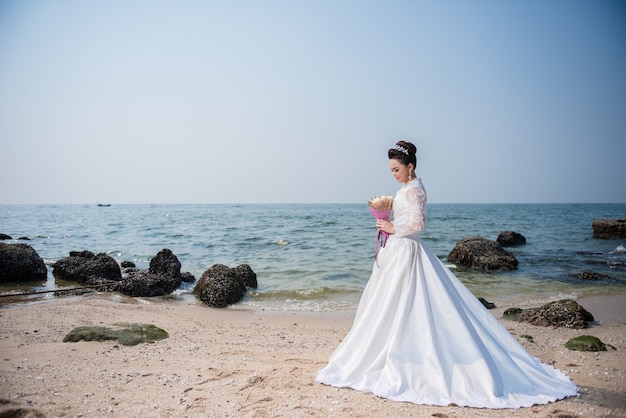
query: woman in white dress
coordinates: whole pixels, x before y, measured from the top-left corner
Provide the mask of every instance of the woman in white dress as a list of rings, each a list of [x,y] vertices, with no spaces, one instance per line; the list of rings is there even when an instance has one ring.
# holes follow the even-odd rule
[[[425,224],[426,193],[420,179],[415,177],[416,149],[412,143],[400,141],[388,153],[392,174],[402,186],[394,196],[392,222],[376,220],[377,229],[390,234],[385,246],[380,250],[370,278],[359,303],[352,328],[332,355],[327,366],[319,372],[316,381],[337,387],[348,387],[392,400],[442,406],[451,405],[491,408],[516,408],[551,402],[577,394],[577,386],[558,370],[531,356],[521,345],[439,259],[419,239]]]

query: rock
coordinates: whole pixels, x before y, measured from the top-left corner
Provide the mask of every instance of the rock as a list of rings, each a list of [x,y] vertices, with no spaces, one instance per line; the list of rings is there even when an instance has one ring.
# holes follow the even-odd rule
[[[502,247],[517,246],[526,244],[526,238],[522,235],[516,232],[512,231],[501,231],[498,236],[496,240]]]
[[[159,275],[175,277],[180,277],[181,264],[178,259],[171,250],[167,249],[163,249],[152,258],[150,262],[149,271],[151,273]]]
[[[170,294],[180,286],[182,282],[182,276],[180,272],[181,264],[175,254],[170,249],[163,249],[152,258],[148,270],[136,270],[133,263],[126,264],[124,271],[127,276],[119,285],[117,290],[122,293],[134,297],[147,297],[164,296]]]
[[[30,282],[43,281],[47,280],[47,269],[43,260],[32,247],[26,244],[8,244],[0,243],[0,282]]]
[[[81,257],[89,259],[96,257],[94,256],[96,255],[92,252],[88,250],[85,250],[81,251],[70,251],[69,255],[71,256],[69,257]]]
[[[583,335],[578,337],[573,338],[566,342],[565,347],[573,351],[591,351],[589,352],[607,351],[607,345],[602,342],[601,340],[596,337],[587,335]],[[615,347],[608,345],[609,348],[615,350]]]
[[[549,303],[538,308],[525,309],[515,308],[509,308],[504,313],[504,318],[523,322],[527,322],[533,325],[542,326],[563,327],[577,329],[588,328],[588,322],[594,321],[592,314],[587,311],[575,301],[571,299],[565,299]]]
[[[252,269],[248,264],[242,264],[232,269],[232,273],[241,280],[244,286],[253,288],[257,288],[258,284],[257,283],[257,276]]]
[[[215,264],[204,272],[200,279],[194,288],[194,294],[204,303],[210,306],[222,308],[235,303],[241,300],[247,291],[247,287],[257,287],[256,275],[252,270],[249,265],[243,264],[232,269],[222,264]]]
[[[610,280],[614,279],[610,276],[587,270],[580,273],[575,274],[571,274],[568,276],[573,277],[583,280],[591,281],[606,280]]]
[[[13,400],[2,398],[0,402],[0,418],[46,418],[46,415],[38,410],[32,407],[32,401],[27,401],[28,407],[18,401],[16,402]]]
[[[135,270],[116,287],[118,291],[126,295],[133,297],[149,297],[164,296],[170,294],[180,286],[181,282],[180,276],[176,277],[170,276],[164,276],[151,273],[147,270]]]
[[[6,234],[0,233],[0,240],[12,240],[12,237]]]
[[[186,273],[181,273],[181,281],[187,283],[192,283],[195,281],[195,277],[190,273],[188,272],[184,272]]]
[[[509,308],[504,311],[503,316],[505,319],[512,320],[516,320],[518,315],[524,311],[520,308],[513,307],[515,308]]]
[[[626,218],[622,219],[597,219],[592,222],[593,232],[593,237],[600,239],[621,239],[626,238]]]
[[[132,268],[132,269],[136,268],[136,266],[134,262],[128,261],[122,261],[121,264],[121,268],[124,269],[128,269]]]
[[[472,236],[463,238],[457,242],[455,246],[448,256],[448,261],[468,267],[490,272],[516,270],[518,265],[518,261],[513,254],[503,249],[499,243],[479,236]]]
[[[95,254],[90,251],[71,251],[69,257],[59,260],[53,264],[53,274],[55,278],[65,280],[78,282],[82,285],[90,285],[105,284],[112,281],[117,283],[122,279],[120,267],[116,261],[111,257],[104,253]]]
[[[128,276],[132,274],[137,271],[137,269],[135,263],[128,261],[123,261],[120,263],[123,280],[124,279],[129,277]]]
[[[480,296],[479,300],[483,305],[487,309],[495,309],[496,307],[497,306],[493,303],[492,303],[481,297]]]
[[[116,340],[121,344],[127,346],[133,346],[142,343],[152,343],[169,337],[169,334],[164,330],[152,324],[126,323],[115,323],[112,327],[96,326],[82,326],[75,328],[68,334],[64,337],[63,342],[94,341],[99,341]]]

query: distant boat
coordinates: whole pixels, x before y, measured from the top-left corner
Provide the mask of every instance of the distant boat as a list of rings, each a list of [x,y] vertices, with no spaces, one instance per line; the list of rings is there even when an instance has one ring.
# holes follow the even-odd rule
[[[109,207],[112,205],[110,204],[104,204],[98,203],[97,206],[100,207]]]

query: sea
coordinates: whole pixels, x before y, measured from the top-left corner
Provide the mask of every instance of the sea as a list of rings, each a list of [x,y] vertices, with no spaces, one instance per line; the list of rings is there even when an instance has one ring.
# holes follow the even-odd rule
[[[374,219],[364,204],[134,204],[0,205],[0,232],[13,237],[4,243],[26,243],[34,248],[49,268],[46,282],[32,284],[0,283],[0,296],[28,291],[39,295],[19,298],[19,303],[36,303],[61,297],[50,291],[78,287],[77,283],[56,281],[52,274],[52,264],[74,251],[87,250],[97,253],[106,253],[119,262],[132,260],[138,268],[148,268],[151,258],[164,248],[170,249],[180,260],[183,272],[191,272],[197,279],[213,264],[224,264],[231,267],[247,263],[257,275],[258,288],[249,290],[244,300],[228,308],[276,311],[333,311],[354,309],[375,265],[374,257],[377,237]],[[427,204],[427,227],[420,238],[457,276],[473,293],[501,307],[534,306],[558,299],[593,295],[626,294],[626,241],[593,239],[592,222],[596,219],[626,218],[626,204]],[[476,235],[495,240],[500,231],[516,231],[526,238],[526,245],[508,248],[520,262],[516,271],[489,273],[456,266],[446,260],[448,255],[460,238]],[[193,294],[194,283],[187,283],[165,299],[170,303],[200,303]],[[584,281],[571,275],[591,270],[610,277],[599,281]]]

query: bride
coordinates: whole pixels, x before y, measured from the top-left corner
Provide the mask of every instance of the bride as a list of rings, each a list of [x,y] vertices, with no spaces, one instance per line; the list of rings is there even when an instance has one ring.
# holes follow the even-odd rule
[[[425,225],[426,192],[420,179],[415,177],[416,149],[411,142],[400,141],[388,153],[392,174],[402,186],[396,194],[393,204],[394,222],[376,220],[377,229],[390,234],[385,247],[380,250],[369,281],[361,297],[352,328],[332,355],[327,366],[319,372],[316,381],[338,387],[348,387],[392,400],[443,406],[450,405],[491,408],[516,408],[551,402],[577,394],[577,386],[558,370],[531,356],[482,304],[421,241],[419,235]]]

